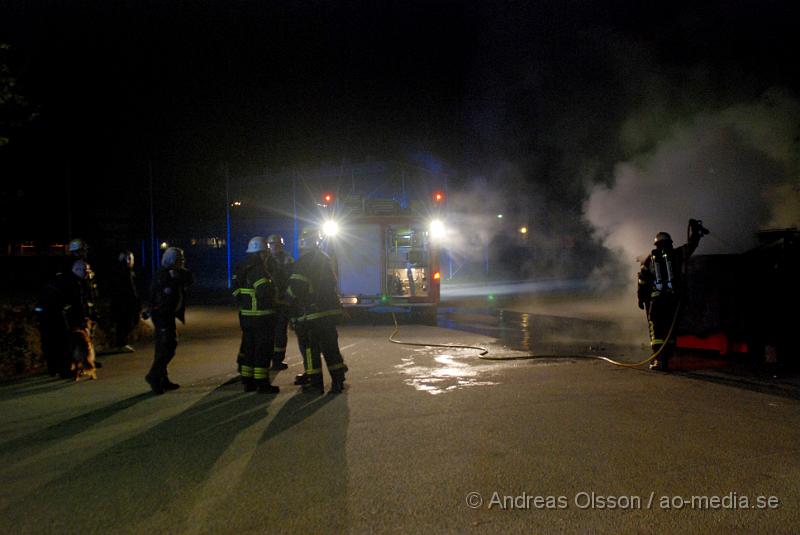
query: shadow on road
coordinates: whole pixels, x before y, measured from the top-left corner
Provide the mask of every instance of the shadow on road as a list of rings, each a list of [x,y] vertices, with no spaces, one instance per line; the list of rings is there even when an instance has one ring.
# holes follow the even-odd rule
[[[0,444],[0,455],[6,464],[16,462],[37,452],[51,446],[57,441],[66,440],[83,432],[122,411],[129,408],[142,401],[153,396],[149,392],[133,396],[58,423],[40,431]]]
[[[87,529],[97,533],[130,532],[153,516],[168,510],[171,526],[164,526],[164,532],[180,531],[177,527],[185,525],[198,490],[207,479],[215,463],[240,432],[265,417],[266,409],[273,397],[222,391],[222,385],[186,410],[98,454],[89,460],[74,467],[36,491],[35,496],[23,496],[0,514],[6,525],[13,525],[18,532],[36,532],[38,526],[48,526],[51,532],[81,532]],[[160,410],[159,401],[167,397],[154,397],[148,393],[119,403],[60,425],[47,433],[53,438],[76,434],[104,418],[147,397],[153,405],[153,410]],[[18,456],[30,455],[30,451],[23,451]],[[88,515],[74,512],[88,512],[87,505],[92,512]]]
[[[250,498],[242,502],[242,495],[231,496],[221,505],[227,516],[241,518],[256,512],[259,517],[251,520],[245,531],[268,533],[345,533],[348,526],[347,492],[348,472],[346,449],[349,415],[347,394],[316,396],[298,393],[286,402],[264,431],[259,440],[259,448],[249,461],[239,485],[243,489],[250,489]],[[219,518],[217,526],[213,522],[206,525],[210,533],[223,533],[226,527]]]
[[[333,395],[315,396],[299,392],[286,402],[266,429],[260,440],[261,444],[273,438],[304,420],[336,398],[337,396]]]
[[[77,383],[75,381],[63,379],[44,374],[13,381],[0,386],[0,401],[5,401],[45,393],[52,392],[71,387]]]

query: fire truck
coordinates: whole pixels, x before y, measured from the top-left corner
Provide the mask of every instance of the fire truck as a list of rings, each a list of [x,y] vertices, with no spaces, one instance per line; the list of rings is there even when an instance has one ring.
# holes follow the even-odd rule
[[[337,202],[331,194],[324,194],[321,227],[324,248],[333,260],[337,273],[342,304],[352,315],[362,311],[379,312],[404,312],[415,319],[427,322],[435,321],[436,309],[440,300],[440,247],[446,233],[442,217],[443,193],[434,192],[428,202],[413,201],[403,208],[395,199],[371,199],[356,195],[347,196]]]

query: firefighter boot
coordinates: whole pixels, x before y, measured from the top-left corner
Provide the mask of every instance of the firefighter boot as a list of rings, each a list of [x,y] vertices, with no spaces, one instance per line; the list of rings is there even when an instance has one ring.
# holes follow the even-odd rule
[[[269,379],[260,379],[256,381],[257,389],[257,393],[262,394],[276,394],[280,391],[279,387],[270,384]]]
[[[168,391],[176,390],[176,389],[180,388],[180,385],[176,383],[170,381],[168,377],[164,377],[161,384],[163,389],[163,390]]]
[[[337,394],[343,392],[344,388],[345,376],[345,372],[347,371],[347,367],[345,366],[342,368],[338,369],[331,372],[332,385],[330,393]]]
[[[324,393],[324,386],[321,375],[314,376],[320,379],[308,379],[301,385],[301,389],[303,393],[308,394],[313,394],[320,395]]]
[[[255,391],[257,387],[253,378],[251,377],[243,377],[241,378],[243,386],[243,392],[251,392]]]
[[[652,359],[649,366],[649,369],[655,371],[664,371],[664,365],[663,354],[666,348],[662,348],[662,344],[651,344],[651,350],[653,355],[657,354],[656,358]]]
[[[300,386],[304,385],[308,382],[308,378],[307,374],[303,373],[301,374],[297,374],[295,377],[294,384]]]
[[[145,378],[146,381],[155,395],[162,395],[165,391],[162,384],[161,385],[161,380],[157,379],[153,377],[148,374]]]

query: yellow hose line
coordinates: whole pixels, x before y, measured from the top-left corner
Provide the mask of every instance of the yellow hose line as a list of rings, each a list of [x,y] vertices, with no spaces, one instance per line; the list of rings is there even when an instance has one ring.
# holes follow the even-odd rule
[[[411,342],[396,340],[394,337],[400,329],[394,311],[392,313],[395,329],[389,337],[389,341],[396,344],[415,346],[453,348],[473,349],[481,351],[477,358],[484,360],[496,361],[513,360],[520,360],[570,358],[581,358],[601,360],[616,366],[627,368],[638,368],[648,363],[657,358],[664,349],[667,343],[671,338],[677,321],[678,313],[680,306],[679,302],[664,344],[654,353],[644,360],[635,363],[618,361],[606,356],[596,355],[527,355],[508,357],[493,357],[485,356],[489,353],[489,349],[481,346]]]

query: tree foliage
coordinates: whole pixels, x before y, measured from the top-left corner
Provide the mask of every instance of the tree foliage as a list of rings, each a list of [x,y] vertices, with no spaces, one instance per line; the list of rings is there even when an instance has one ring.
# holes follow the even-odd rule
[[[13,131],[20,128],[27,123],[33,120],[37,115],[27,98],[18,92],[18,80],[13,74],[9,62],[10,45],[0,42],[0,146],[8,144]]]

